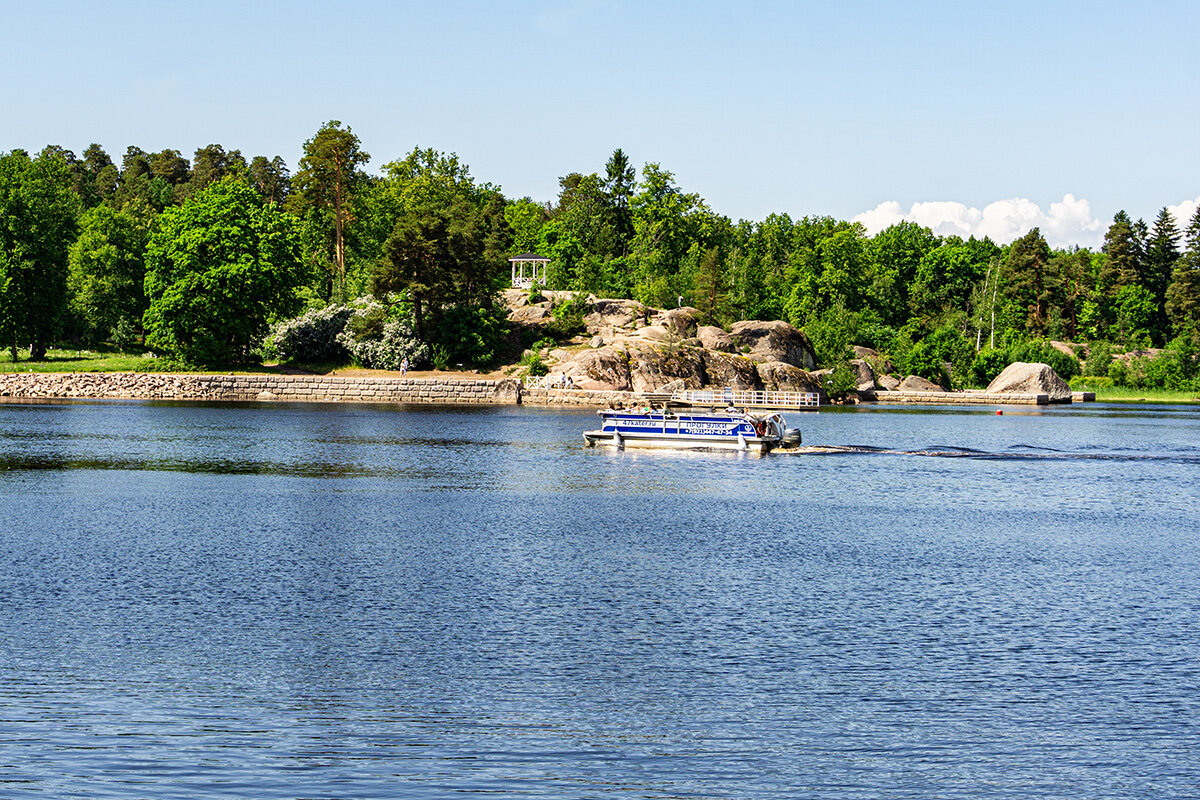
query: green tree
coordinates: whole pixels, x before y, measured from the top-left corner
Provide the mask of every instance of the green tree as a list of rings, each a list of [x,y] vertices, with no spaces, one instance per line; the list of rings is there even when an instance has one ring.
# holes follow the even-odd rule
[[[187,183],[192,175],[189,163],[178,150],[166,149],[150,157],[150,167],[153,175],[171,185],[176,186]]]
[[[1115,297],[1116,319],[1116,332],[1121,343],[1130,347],[1142,347],[1151,345],[1150,329],[1153,323],[1156,311],[1156,305],[1153,297],[1147,289],[1137,284],[1122,285],[1117,291]]]
[[[85,208],[89,208],[101,202],[110,202],[115,194],[120,176],[119,171],[103,148],[93,142],[83,151],[83,164],[85,180],[81,198]]]
[[[903,221],[880,232],[871,239],[866,248],[871,304],[885,323],[897,327],[903,325],[908,316],[910,287],[915,280],[920,263],[927,253],[938,246],[939,241],[932,231],[913,222]]]
[[[32,160],[23,150],[0,156],[0,291],[0,321],[4,326],[3,335],[16,361],[18,341],[30,343],[31,360],[42,360],[67,304],[66,280],[69,243],[74,239],[81,203],[73,188],[73,178],[63,154],[50,151]]]
[[[402,160],[385,165],[385,176],[378,188],[378,208],[393,221],[373,285],[377,296],[406,293],[412,304],[417,337],[428,337],[431,331],[430,322],[448,308],[466,306],[491,307],[502,276],[505,256],[511,244],[511,233],[504,218],[504,199],[494,187],[475,184],[466,165],[455,155],[417,148]]]
[[[290,173],[286,164],[279,155],[269,160],[264,156],[255,156],[249,166],[249,177],[251,185],[258,191],[265,203],[283,203],[289,194],[291,187]]]
[[[1005,272],[1008,276],[1008,295],[1025,315],[1025,329],[1036,336],[1045,336],[1049,315],[1049,308],[1055,286],[1054,278],[1050,273],[1050,249],[1039,228],[1035,227],[1024,236],[1012,243],[1005,258]]]
[[[68,281],[71,309],[83,322],[91,335],[103,337],[116,330],[138,328],[148,304],[144,293],[145,253],[153,214],[148,206],[131,204],[117,211],[104,203],[84,212],[80,222],[80,236],[70,247]]]
[[[1200,333],[1200,206],[1189,221],[1185,234],[1185,251],[1177,263],[1166,296],[1166,310],[1177,335],[1187,332]]]
[[[1179,231],[1175,219],[1165,206],[1159,212],[1146,244],[1144,260],[1144,285],[1154,300],[1155,312],[1151,325],[1151,332],[1155,343],[1161,345],[1170,339],[1168,318],[1166,310],[1166,297],[1180,253],[1178,245]]]
[[[630,247],[629,263],[635,298],[647,304],[658,306],[672,305],[685,288],[677,279],[680,267],[695,240],[693,227],[694,215],[704,207],[698,195],[683,192],[674,183],[674,176],[655,163],[648,163],[643,169],[640,190],[631,201],[633,214],[634,234]]]
[[[161,215],[147,247],[145,289],[150,303],[143,319],[149,343],[191,364],[244,363],[266,332],[271,318],[291,316],[298,308],[297,289],[303,283],[297,222],[274,205],[262,206],[256,192],[245,183],[231,178],[207,186],[180,206],[170,208]]]
[[[540,233],[547,220],[546,208],[528,198],[508,202],[504,211],[505,219],[513,235],[512,250],[514,254],[536,252],[538,251]]]
[[[248,171],[248,166],[239,149],[227,151],[220,144],[210,144],[193,152],[192,172],[189,188],[191,195],[211,184],[229,177],[245,177]]]
[[[950,237],[939,246],[926,252],[919,262],[917,272],[908,292],[912,313],[939,316],[952,309],[963,310],[969,305],[972,290],[987,277],[990,260],[999,254],[999,250],[989,239],[964,241],[956,237]]]
[[[721,324],[728,316],[728,293],[726,265],[718,247],[711,247],[704,251],[698,262],[694,285],[695,290],[693,303],[711,324]]]
[[[125,204],[140,201],[151,202],[151,181],[155,178],[151,166],[150,155],[139,147],[130,145],[122,159],[119,181],[114,193],[114,206],[119,207]]]
[[[340,300],[344,300],[346,275],[346,227],[353,221],[351,200],[354,193],[365,181],[366,177],[359,167],[370,160],[370,155],[361,149],[359,139],[349,126],[343,128],[340,121],[332,120],[321,127],[313,137],[305,142],[304,151],[294,181],[297,196],[302,205],[332,214],[334,283],[335,292]]]
[[[1103,291],[1118,287],[1143,283],[1141,277],[1143,272],[1144,242],[1139,233],[1142,226],[1131,221],[1127,213],[1122,210],[1117,213],[1106,233],[1103,252],[1108,258],[1099,275],[1099,288]]]
[[[603,181],[596,174],[584,175],[573,174],[561,180],[562,189],[559,202],[545,238],[552,251],[544,254],[555,261],[555,275],[560,284],[552,288],[594,292],[605,294],[612,288],[610,279],[611,269],[605,267],[622,252],[622,243],[616,227],[616,213]],[[579,248],[579,252],[571,259],[563,251],[559,243]]]
[[[606,177],[604,185],[612,212],[614,230],[620,250],[620,256],[628,255],[628,245],[634,233],[632,211],[630,205],[636,185],[636,171],[621,148],[616,148],[606,164]]]

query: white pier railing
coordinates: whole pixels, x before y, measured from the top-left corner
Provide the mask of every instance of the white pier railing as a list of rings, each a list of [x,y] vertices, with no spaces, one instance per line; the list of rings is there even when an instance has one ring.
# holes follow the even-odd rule
[[[695,405],[729,405],[743,407],[783,408],[802,408],[819,406],[819,395],[815,393],[772,391],[749,391],[727,388],[716,390],[699,390],[689,389],[675,390],[670,401]]]

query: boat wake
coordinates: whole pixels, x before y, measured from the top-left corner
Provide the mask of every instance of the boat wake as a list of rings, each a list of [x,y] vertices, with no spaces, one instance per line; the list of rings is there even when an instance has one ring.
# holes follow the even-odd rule
[[[937,445],[918,449],[893,449],[864,445],[820,445],[800,447],[777,451],[781,454],[800,455],[884,455],[1007,461],[1012,460],[1086,460],[1109,461],[1159,461],[1186,464],[1200,464],[1200,452],[1190,449],[1183,453],[1108,452],[1073,452],[1027,445],[1016,445],[1008,451],[994,452],[961,447]]]

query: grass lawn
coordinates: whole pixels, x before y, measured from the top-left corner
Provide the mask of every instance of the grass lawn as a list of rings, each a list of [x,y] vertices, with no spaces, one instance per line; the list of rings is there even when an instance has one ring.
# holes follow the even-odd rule
[[[1130,387],[1109,387],[1095,389],[1097,402],[1194,403],[1200,403],[1200,395],[1195,392],[1162,390],[1156,389],[1141,389]],[[1089,391],[1091,389],[1080,389]]]
[[[142,353],[124,353],[103,346],[91,349],[49,349],[45,361],[28,361],[29,350],[18,350],[18,361],[14,363],[11,358],[11,350],[0,351],[0,373],[141,372],[185,372],[177,365]],[[399,373],[375,370],[369,370],[332,363],[279,366],[275,364],[241,365],[234,367],[213,367],[194,370],[201,373],[244,374],[309,374],[353,377],[372,376],[397,377]],[[503,373],[485,374],[448,371],[441,372],[425,371],[410,371],[410,377],[471,378],[504,377]]]
[[[18,361],[13,363],[10,349],[0,350],[0,372],[26,372],[49,373],[76,372],[150,372],[159,370],[156,366],[158,359],[141,354],[124,353],[108,349],[62,349],[51,348],[47,352],[45,361],[28,362],[29,350],[18,350]]]

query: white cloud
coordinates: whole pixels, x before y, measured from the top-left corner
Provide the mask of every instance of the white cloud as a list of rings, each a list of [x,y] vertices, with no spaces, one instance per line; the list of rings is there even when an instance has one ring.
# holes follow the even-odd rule
[[[1182,235],[1200,204],[1200,197],[1190,200],[1185,200],[1176,205],[1171,205],[1167,206],[1168,211],[1172,214]]]
[[[1100,247],[1106,225],[1091,215],[1089,201],[1066,194],[1061,201],[1052,203],[1047,213],[1029,199],[1015,198],[995,201],[980,209],[951,201],[917,202],[906,213],[897,201],[885,201],[872,210],[856,215],[853,220],[862,223],[871,235],[901,221],[911,221],[929,228],[941,236],[956,235],[964,238],[988,236],[997,244],[1007,244],[1038,226],[1051,246],[1063,248],[1075,245],[1096,248]]]

